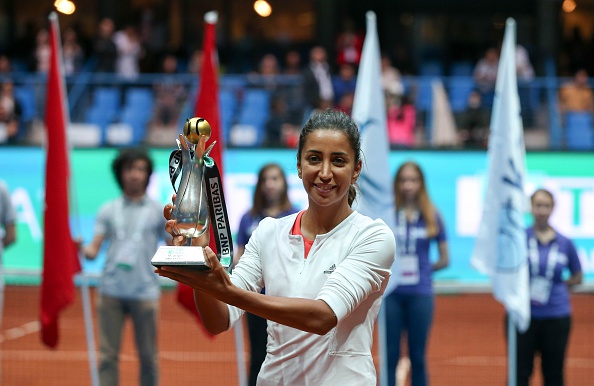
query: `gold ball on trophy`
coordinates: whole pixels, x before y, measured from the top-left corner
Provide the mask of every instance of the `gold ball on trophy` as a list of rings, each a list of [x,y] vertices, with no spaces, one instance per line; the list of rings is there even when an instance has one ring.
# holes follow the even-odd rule
[[[193,144],[197,144],[200,140],[200,136],[205,136],[207,140],[211,137],[211,127],[209,123],[203,118],[198,117],[194,117],[186,120],[183,129],[183,133],[186,139]]]

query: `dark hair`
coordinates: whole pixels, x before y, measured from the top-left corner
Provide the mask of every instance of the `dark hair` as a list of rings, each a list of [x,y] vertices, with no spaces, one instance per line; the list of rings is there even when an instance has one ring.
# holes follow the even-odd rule
[[[284,185],[282,195],[282,201],[281,205],[282,211],[288,211],[292,206],[288,196],[288,185],[285,173],[279,165],[275,163],[270,163],[265,165],[260,169],[253,197],[253,206],[250,212],[254,215],[262,214],[264,209],[268,206],[265,195],[263,193],[264,174],[271,169],[278,169],[281,175]]]
[[[418,201],[419,210],[423,219],[425,220],[428,236],[432,237],[438,234],[439,231],[435,216],[435,208],[429,197],[427,190],[423,172],[419,164],[413,161],[405,161],[398,169],[394,177],[393,186],[396,209],[403,208],[404,204],[404,198],[399,188],[402,177],[402,173],[405,168],[409,167],[416,171],[419,177],[420,183],[420,187]]]
[[[355,164],[361,161],[361,143],[359,130],[356,123],[348,115],[341,111],[332,109],[326,109],[326,110],[313,113],[305,124],[300,134],[299,138],[297,156],[297,161],[300,161],[302,150],[306,140],[310,133],[320,129],[334,130],[342,132],[347,138],[355,154]],[[356,188],[354,184],[349,187],[348,199],[349,207],[356,198]]]
[[[144,149],[136,148],[131,148],[129,149],[124,149],[120,151],[118,156],[114,160],[112,164],[112,169],[118,183],[121,189],[123,189],[122,174],[124,169],[131,166],[134,162],[140,160],[144,160],[147,164],[147,177],[145,187],[145,189],[148,185],[150,177],[153,171],[153,164],[152,160]]]
[[[540,189],[535,190],[531,196],[531,203],[533,203],[536,195],[538,193],[542,193],[546,195],[551,199],[553,206],[555,205],[555,202],[553,194],[548,190],[543,188],[538,188]]]

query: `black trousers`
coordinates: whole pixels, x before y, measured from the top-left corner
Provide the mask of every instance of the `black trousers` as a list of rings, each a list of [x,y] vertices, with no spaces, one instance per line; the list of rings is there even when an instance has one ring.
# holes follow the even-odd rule
[[[566,352],[571,326],[571,316],[547,319],[532,319],[528,330],[524,333],[517,333],[517,386],[528,386],[530,378],[533,372],[534,359],[536,354],[539,353],[541,358],[541,367],[544,386],[564,386],[564,365]]]
[[[248,332],[250,343],[250,360],[249,379],[248,386],[255,386],[260,369],[266,357],[267,331],[267,320],[258,316],[246,312],[248,328]]]

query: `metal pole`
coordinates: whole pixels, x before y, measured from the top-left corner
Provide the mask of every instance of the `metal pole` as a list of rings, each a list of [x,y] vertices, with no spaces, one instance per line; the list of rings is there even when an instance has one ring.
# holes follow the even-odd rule
[[[82,297],[85,328],[90,373],[91,377],[92,386],[99,386],[99,381],[96,356],[94,335],[91,304],[88,278],[84,271],[77,276],[80,278],[80,285]]]
[[[513,322],[511,317],[508,317],[508,386],[516,386],[516,376],[517,370],[516,366],[517,360],[516,362],[517,349],[516,351],[517,343],[517,339],[516,328]]]
[[[236,357],[238,373],[238,381],[239,386],[247,386],[246,368],[246,364],[244,346],[243,323],[243,318],[235,322],[234,331],[236,353]]]

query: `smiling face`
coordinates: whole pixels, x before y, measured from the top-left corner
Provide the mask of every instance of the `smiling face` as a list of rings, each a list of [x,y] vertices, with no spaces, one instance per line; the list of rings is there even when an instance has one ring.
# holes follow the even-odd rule
[[[303,144],[297,166],[299,174],[309,198],[310,207],[314,206],[325,207],[336,206],[338,210],[342,208],[349,209],[348,194],[351,184],[355,183],[360,173],[362,165],[360,160],[356,162],[355,153],[346,135],[342,131],[330,129],[318,129],[309,133]]]

